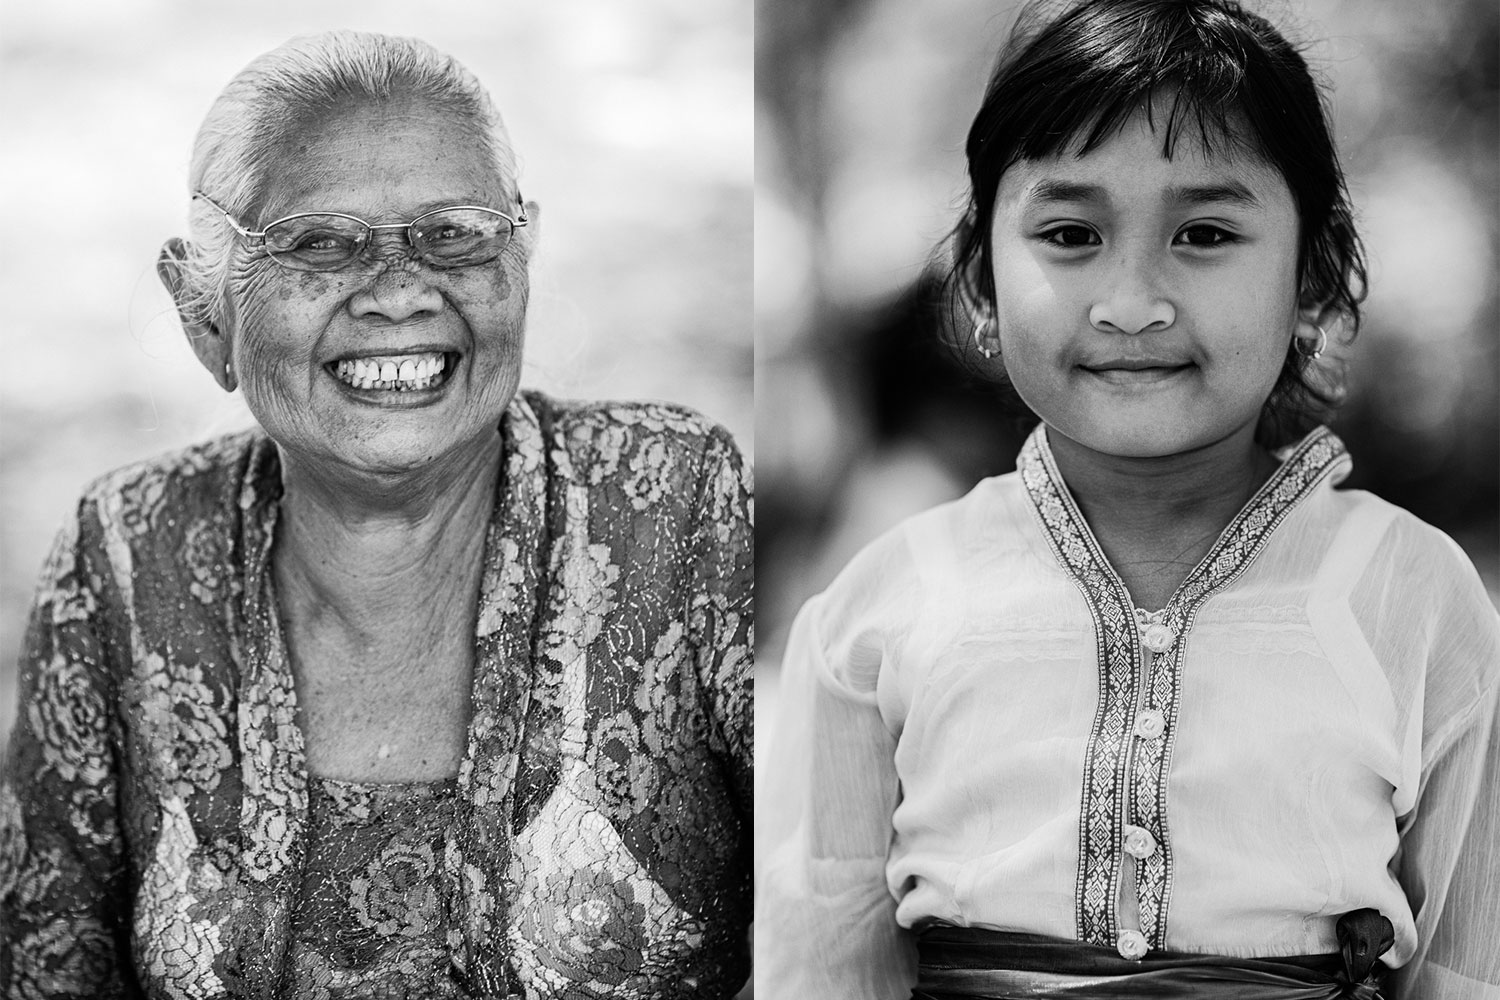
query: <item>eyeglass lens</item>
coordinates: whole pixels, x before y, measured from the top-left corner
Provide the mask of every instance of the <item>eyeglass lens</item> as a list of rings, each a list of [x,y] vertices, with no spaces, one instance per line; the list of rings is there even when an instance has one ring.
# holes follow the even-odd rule
[[[508,218],[498,213],[469,208],[442,210],[419,218],[407,228],[414,251],[434,266],[450,268],[488,263],[498,257],[509,241],[514,227]],[[265,248],[278,262],[295,269],[316,271],[333,270],[346,266],[363,252],[373,232],[366,224],[354,218],[336,215],[309,214],[278,221],[265,230]]]

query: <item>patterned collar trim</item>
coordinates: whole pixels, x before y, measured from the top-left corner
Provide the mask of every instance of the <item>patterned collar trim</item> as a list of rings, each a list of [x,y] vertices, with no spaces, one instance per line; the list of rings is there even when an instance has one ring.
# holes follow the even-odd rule
[[[516,394],[501,424],[505,459],[485,540],[478,610],[468,747],[456,780],[462,806],[457,827],[448,832],[447,856],[470,890],[455,899],[456,923],[466,946],[454,955],[462,974],[485,995],[507,995],[506,970],[482,959],[505,925],[505,914],[483,900],[500,898],[509,856],[513,785],[525,739],[524,724],[531,695],[535,641],[550,557],[548,541],[552,527],[545,431],[540,413],[525,394]],[[239,541],[243,560],[236,653],[239,664],[238,720],[243,792],[240,821],[246,873],[263,887],[254,895],[268,940],[287,942],[285,923],[303,874],[309,781],[290,665],[276,607],[271,557],[282,489],[277,447],[264,437],[253,445],[238,500],[242,520]],[[271,996],[275,983],[261,983],[254,992]],[[280,968],[280,959],[264,966]]]
[[[1057,469],[1043,425],[1031,434],[1018,459],[1018,469],[1031,504],[1054,556],[1075,582],[1090,607],[1094,625],[1100,700],[1090,733],[1085,760],[1079,834],[1079,866],[1075,890],[1077,935],[1083,942],[1114,947],[1131,959],[1164,945],[1172,881],[1172,852],[1167,820],[1166,790],[1177,726],[1185,648],[1201,603],[1242,574],[1262,551],[1276,527],[1325,481],[1338,482],[1350,466],[1343,444],[1326,428],[1317,428],[1283,456],[1282,464],[1230,523],[1160,612],[1149,615],[1137,609],[1123,583],[1104,555]],[[1117,908],[1128,855],[1132,860],[1139,921],[1121,921]]]

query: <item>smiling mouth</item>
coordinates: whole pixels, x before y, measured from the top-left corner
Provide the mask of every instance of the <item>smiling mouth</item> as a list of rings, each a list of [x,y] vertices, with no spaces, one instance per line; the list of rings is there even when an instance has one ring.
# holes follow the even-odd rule
[[[1164,380],[1186,371],[1193,366],[1189,363],[1175,365],[1161,364],[1139,364],[1131,363],[1127,365],[1114,365],[1107,367],[1080,366],[1085,371],[1108,383],[1119,385],[1145,384]]]
[[[457,360],[457,355],[446,352],[421,352],[423,353],[383,355],[340,360],[324,366],[337,380],[354,389],[387,392],[413,392],[437,388],[447,381]]]

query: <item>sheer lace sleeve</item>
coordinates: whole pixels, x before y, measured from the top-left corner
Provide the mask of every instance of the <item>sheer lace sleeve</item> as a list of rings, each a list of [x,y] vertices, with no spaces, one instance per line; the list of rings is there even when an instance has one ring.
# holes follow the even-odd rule
[[[692,588],[689,620],[697,655],[697,667],[715,725],[715,747],[729,763],[736,793],[745,815],[752,811],[752,717],[753,577],[753,486],[751,475],[737,449],[722,431],[709,438],[695,504],[697,515],[692,548]]]
[[[1433,596],[1440,611],[1429,625],[1432,647],[1423,706],[1423,771],[1417,804],[1404,819],[1397,874],[1415,913],[1419,947],[1414,959],[1397,973],[1398,1000],[1439,997],[1449,1000],[1495,1000],[1500,991],[1500,861],[1500,629],[1500,621],[1472,567],[1454,548],[1450,572],[1433,575]]]
[[[31,1000],[58,997],[136,997],[128,955],[127,909],[123,901],[123,847],[117,815],[117,736],[104,651],[95,625],[99,606],[74,521],[62,532],[46,565],[30,621],[21,668],[18,717],[0,780],[0,995]]]
[[[783,666],[777,718],[757,801],[757,902],[755,928],[757,990],[767,996],[905,1000],[914,979],[914,952],[908,936],[896,923],[896,902],[887,885],[885,871],[899,786],[894,760],[897,740],[882,718],[877,693],[885,643],[878,623],[890,609],[888,602],[875,607],[874,588],[898,596],[899,571],[868,552],[848,568],[832,591],[808,602],[793,625]],[[853,600],[837,600],[835,593],[856,595]]]

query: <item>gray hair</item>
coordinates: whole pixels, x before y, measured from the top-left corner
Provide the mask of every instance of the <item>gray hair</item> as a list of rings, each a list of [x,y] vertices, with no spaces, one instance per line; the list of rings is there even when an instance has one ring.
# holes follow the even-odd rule
[[[422,99],[448,111],[457,121],[471,129],[490,158],[497,175],[508,187],[514,183],[516,163],[504,123],[484,87],[466,67],[422,40],[351,30],[338,30],[295,38],[255,59],[230,81],[212,105],[195,138],[189,174],[190,187],[213,198],[245,225],[254,225],[249,216],[266,194],[270,159],[303,126],[350,100]],[[236,235],[222,215],[201,199],[192,199],[189,212],[190,239],[182,266],[191,314],[221,326]]]

